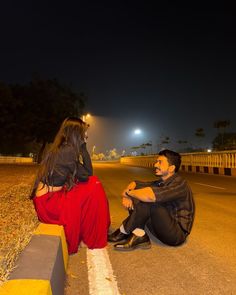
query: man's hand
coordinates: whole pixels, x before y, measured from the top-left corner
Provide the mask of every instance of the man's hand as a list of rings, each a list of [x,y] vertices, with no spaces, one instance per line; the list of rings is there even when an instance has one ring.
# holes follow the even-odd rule
[[[122,197],[127,197],[126,193],[129,193],[130,191],[135,189],[136,185],[136,184],[134,181],[130,183],[127,187],[122,193]]]
[[[133,210],[134,209],[133,205],[133,202],[129,197],[125,196],[127,197],[123,197],[122,200],[122,204],[125,208],[129,210]]]
[[[138,200],[139,200],[143,202],[155,202],[156,200],[155,194],[154,193],[151,187],[146,187],[144,188],[131,190],[127,192],[129,196],[127,196]],[[125,191],[124,192],[125,194]]]
[[[136,184],[135,181],[132,181],[127,187],[126,189],[129,190],[134,190],[136,188]]]
[[[125,208],[129,210],[133,210],[134,209],[133,204],[133,202],[131,198],[127,195],[130,191],[135,189],[136,185],[136,184],[134,181],[130,183],[127,187],[122,193],[122,204]]]

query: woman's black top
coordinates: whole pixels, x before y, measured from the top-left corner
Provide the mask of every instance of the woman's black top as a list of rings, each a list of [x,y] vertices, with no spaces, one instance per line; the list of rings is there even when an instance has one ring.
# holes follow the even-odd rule
[[[60,147],[58,154],[55,160],[55,164],[52,173],[48,177],[50,187],[51,186],[63,186],[66,182],[69,177],[73,177],[74,180],[81,181],[83,182],[88,180],[88,177],[92,175],[93,171],[91,159],[89,154],[87,150],[86,143],[81,146],[79,157],[76,153],[73,147],[70,145],[65,144]],[[40,180],[45,184],[45,179]],[[74,172],[76,172],[75,174],[74,176]]]

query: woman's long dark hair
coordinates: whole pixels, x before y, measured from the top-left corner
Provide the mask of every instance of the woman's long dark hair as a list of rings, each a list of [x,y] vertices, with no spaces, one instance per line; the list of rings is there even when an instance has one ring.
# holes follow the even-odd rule
[[[31,194],[31,198],[33,198],[37,189],[39,182],[43,179],[44,184],[49,186],[49,180],[55,167],[55,161],[57,157],[60,147],[65,144],[72,146],[79,161],[80,147],[84,142],[87,130],[89,125],[79,118],[71,117],[67,117],[63,122],[57,134],[56,135],[54,140],[48,152],[44,155],[42,160],[40,164],[39,170],[34,184],[32,193]],[[73,184],[73,177],[76,173],[75,170],[71,178],[66,181],[70,182],[66,184],[69,190]]]

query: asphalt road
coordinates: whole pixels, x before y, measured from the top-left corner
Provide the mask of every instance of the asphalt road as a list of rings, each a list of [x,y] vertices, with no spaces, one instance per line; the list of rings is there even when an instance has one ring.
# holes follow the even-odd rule
[[[232,177],[202,174],[181,173],[188,181],[193,191],[196,204],[196,216],[192,232],[185,244],[179,247],[170,247],[164,245],[156,239],[152,239],[152,248],[148,250],[137,250],[126,253],[115,252],[110,244],[106,248],[120,294],[125,295],[143,294],[141,295],[178,294],[236,294],[236,179]],[[103,184],[109,200],[112,221],[111,230],[116,229],[127,215],[120,202],[120,194],[127,184],[134,179],[147,180],[156,179],[151,169],[124,166],[117,163],[107,163],[105,164],[94,164],[95,172]],[[87,258],[87,247],[82,247],[76,255],[70,256],[67,285],[64,294],[69,295],[82,294],[80,295],[95,294],[109,295],[105,291],[89,293],[88,273]],[[115,290],[113,294],[119,294]]]

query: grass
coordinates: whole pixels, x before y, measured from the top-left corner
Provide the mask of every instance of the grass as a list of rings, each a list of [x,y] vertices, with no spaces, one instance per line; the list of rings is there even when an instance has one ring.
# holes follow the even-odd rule
[[[6,165],[1,165],[0,170],[0,174],[2,174],[1,180],[0,201],[0,280],[0,285],[9,278],[9,275],[14,268],[17,267],[17,258],[21,252],[29,242],[33,233],[39,222],[32,202],[29,198],[30,193],[36,169],[32,167],[25,167],[21,166],[13,167],[14,165],[10,167]]]

